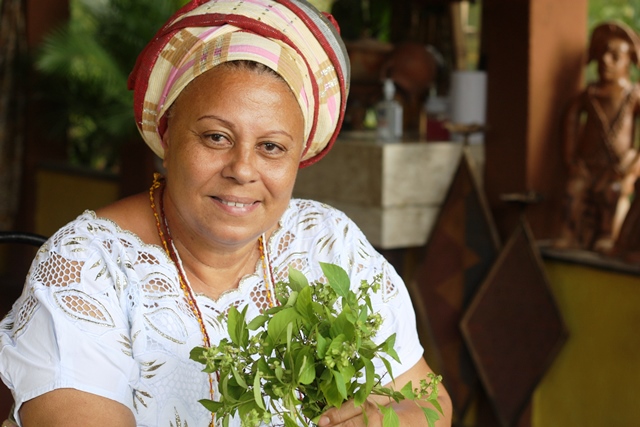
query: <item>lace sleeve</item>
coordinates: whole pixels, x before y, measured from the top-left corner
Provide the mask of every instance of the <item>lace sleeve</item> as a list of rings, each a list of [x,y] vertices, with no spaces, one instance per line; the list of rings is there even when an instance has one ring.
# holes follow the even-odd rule
[[[10,312],[0,325],[0,371],[3,381],[12,389],[16,404],[16,416],[21,403],[57,388],[73,388],[110,398],[132,408],[131,387],[138,374],[131,353],[124,292],[126,288],[125,259],[112,251],[113,242],[96,235],[108,235],[108,230],[92,230],[91,222],[77,220],[61,230],[40,249],[31,267],[23,293]]]

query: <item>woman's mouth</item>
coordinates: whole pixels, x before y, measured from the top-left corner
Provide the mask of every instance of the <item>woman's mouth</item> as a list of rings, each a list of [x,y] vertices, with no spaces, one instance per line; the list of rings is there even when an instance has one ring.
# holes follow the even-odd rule
[[[236,202],[232,201],[225,200],[217,197],[214,197],[214,199],[227,206],[241,208],[245,208],[250,206],[253,205],[253,202],[249,203]]]
[[[237,207],[243,208],[248,206],[251,204],[238,203],[234,202],[230,202],[222,200],[221,201],[222,203],[228,206]]]

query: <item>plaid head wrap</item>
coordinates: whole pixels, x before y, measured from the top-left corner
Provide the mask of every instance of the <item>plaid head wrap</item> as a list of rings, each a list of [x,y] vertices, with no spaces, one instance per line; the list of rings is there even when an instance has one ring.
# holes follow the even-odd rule
[[[350,67],[348,56],[337,26],[330,16],[322,14],[304,0],[193,0],[178,11],[159,31],[141,53],[129,78],[129,88],[134,91],[134,111],[137,126],[144,140],[158,156],[163,157],[162,135],[166,129],[166,112],[189,82],[215,66],[228,61],[247,60],[262,63],[282,76],[296,97],[304,118],[305,126],[304,131],[306,142],[301,167],[314,163],[326,154],[336,139],[342,124],[349,87]]]

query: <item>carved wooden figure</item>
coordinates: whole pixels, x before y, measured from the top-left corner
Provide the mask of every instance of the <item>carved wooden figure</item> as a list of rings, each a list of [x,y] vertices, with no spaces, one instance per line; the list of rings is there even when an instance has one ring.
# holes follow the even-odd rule
[[[625,217],[629,209],[630,198],[634,191],[634,182],[640,174],[640,157],[635,146],[635,123],[640,113],[640,86],[630,80],[630,70],[632,63],[638,65],[640,54],[640,39],[635,32],[622,23],[606,22],[597,26],[592,33],[589,49],[588,62],[597,61],[598,80],[589,84],[572,102],[565,117],[564,136],[564,157],[569,173],[569,178],[566,188],[566,206],[565,221],[561,237],[554,246],[564,248],[577,248],[609,253],[614,245]]]

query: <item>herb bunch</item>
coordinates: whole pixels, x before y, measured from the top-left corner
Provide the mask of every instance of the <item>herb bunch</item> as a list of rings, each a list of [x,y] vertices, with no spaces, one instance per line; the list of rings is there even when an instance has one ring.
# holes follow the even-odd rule
[[[398,391],[382,386],[382,378],[375,372],[373,360],[378,357],[385,365],[392,381],[392,370],[387,356],[400,361],[395,350],[395,333],[378,345],[373,340],[382,323],[381,314],[373,312],[370,294],[380,291],[382,277],[377,275],[371,282],[362,281],[356,293],[351,290],[349,277],[341,267],[333,264],[320,263],[327,282],[310,284],[300,271],[290,269],[288,282],[276,283],[276,297],[279,303],[247,323],[246,316],[247,306],[241,311],[232,306],[227,315],[227,326],[230,339],[222,339],[218,345],[193,348],[190,358],[205,365],[203,370],[210,373],[217,372],[219,379],[219,400],[204,399],[199,401],[227,427],[232,416],[239,414],[243,427],[256,427],[262,423],[269,424],[275,416],[281,417],[286,427],[313,425],[325,411],[332,407],[338,408],[349,399],[353,399],[356,406],[362,405],[369,395],[385,396],[397,402],[407,399],[428,401],[441,412],[437,399],[437,386],[441,378],[432,374],[415,388],[410,382]],[[398,416],[390,406],[379,405],[385,427],[399,426]],[[435,409],[422,408],[429,425],[433,426],[439,417]]]

